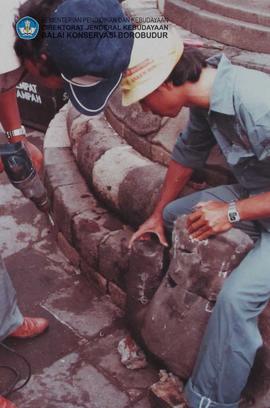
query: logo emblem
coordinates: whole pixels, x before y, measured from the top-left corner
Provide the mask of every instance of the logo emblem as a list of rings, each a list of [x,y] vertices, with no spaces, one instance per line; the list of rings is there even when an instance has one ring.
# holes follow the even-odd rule
[[[20,38],[26,40],[30,40],[34,39],[38,35],[39,29],[39,25],[38,21],[31,17],[27,16],[22,18],[16,23],[16,30],[19,37]]]

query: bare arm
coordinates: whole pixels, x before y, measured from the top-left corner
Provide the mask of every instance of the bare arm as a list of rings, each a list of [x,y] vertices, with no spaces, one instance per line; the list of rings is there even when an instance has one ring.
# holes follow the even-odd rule
[[[162,216],[163,210],[167,204],[176,199],[190,178],[192,174],[193,170],[182,165],[173,160],[171,160],[169,164],[164,183],[161,191],[159,200],[155,208],[153,213],[144,224],[142,224],[138,230],[133,235],[131,239],[129,245],[130,249],[135,240],[139,239],[140,237],[145,238],[149,237],[149,233],[153,233],[157,235],[160,241],[164,246],[168,246],[164,231],[163,217]]]
[[[0,93],[0,121],[5,131],[10,131],[21,127],[21,120],[18,106],[16,96],[16,88],[13,88],[5,92]],[[42,154],[37,147],[32,144],[33,143],[28,142],[24,135],[12,137],[10,141],[11,143],[15,143],[19,141],[24,141],[30,154],[33,164],[38,171],[42,168],[43,158]],[[0,172],[3,171],[3,166],[0,159]]]

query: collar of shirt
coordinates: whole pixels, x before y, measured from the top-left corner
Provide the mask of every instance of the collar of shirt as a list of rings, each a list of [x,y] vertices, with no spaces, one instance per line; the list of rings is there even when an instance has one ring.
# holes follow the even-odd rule
[[[233,66],[227,57],[223,54],[219,54],[207,59],[207,64],[212,66],[217,67],[217,74],[213,86],[210,103],[209,114],[212,112],[216,112],[228,115],[235,115],[233,100],[234,80],[234,71]]]

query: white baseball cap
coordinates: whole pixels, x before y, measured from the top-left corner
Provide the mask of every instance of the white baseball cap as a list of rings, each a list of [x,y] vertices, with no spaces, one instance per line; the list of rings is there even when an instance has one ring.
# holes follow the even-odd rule
[[[128,106],[142,99],[151,93],[161,85],[166,80],[181,57],[184,49],[184,44],[175,28],[171,27],[167,30],[152,30],[142,31],[138,29],[134,31],[134,42],[130,62],[128,68],[124,73],[121,84],[122,92],[122,102],[123,106]]]

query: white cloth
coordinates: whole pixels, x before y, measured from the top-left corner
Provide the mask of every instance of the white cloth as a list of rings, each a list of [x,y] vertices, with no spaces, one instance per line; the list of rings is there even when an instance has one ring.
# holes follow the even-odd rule
[[[0,74],[6,73],[12,71],[16,69],[20,66],[20,62],[15,53],[14,48],[14,44],[16,37],[14,26],[15,17],[18,15],[18,7],[26,0],[1,0],[0,25]]]

